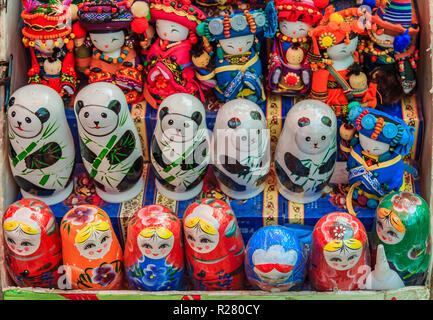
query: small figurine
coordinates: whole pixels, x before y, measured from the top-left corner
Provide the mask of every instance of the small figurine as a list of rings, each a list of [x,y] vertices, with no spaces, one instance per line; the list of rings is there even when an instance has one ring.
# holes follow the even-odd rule
[[[306,268],[306,258],[301,243],[294,233],[284,226],[267,226],[261,228],[253,234],[248,243],[245,253],[245,265],[246,275],[250,283],[263,290],[273,292],[281,292],[291,290],[300,290],[303,284]]]
[[[226,103],[219,109],[214,127],[212,143],[213,157],[212,161],[215,174],[221,189],[225,194],[234,199],[246,199],[254,197],[263,191],[270,168],[270,137],[265,116],[260,107],[255,103],[247,99],[236,99]]]
[[[406,286],[424,285],[427,278],[428,268],[431,255],[430,222],[430,214],[429,207],[425,201],[420,196],[413,193],[402,191],[389,194],[382,199],[376,211],[376,227],[373,233],[372,242],[374,246],[383,245],[391,269],[397,272]]]
[[[141,209],[133,216],[128,225],[128,235],[124,255],[125,270],[130,289],[134,290],[153,291],[160,291],[179,290],[184,273],[184,258],[182,228],[181,222],[175,214],[165,207],[160,205],[150,205]]]
[[[354,126],[350,124],[346,123],[342,123],[339,129],[340,142],[339,149],[341,155],[345,162],[346,160],[347,162],[350,152],[350,143],[356,132],[356,130]]]
[[[367,30],[368,38],[360,41],[359,51],[367,70],[370,71],[372,77],[378,85],[378,91],[382,99],[381,104],[388,104],[395,103],[401,100],[404,95],[415,92],[417,65],[419,58],[419,51],[416,46],[417,36],[420,30],[415,11],[412,4],[412,0],[388,0],[385,7],[377,6],[378,8],[372,7],[373,13],[366,16],[370,23],[371,27]]]
[[[234,214],[229,205],[224,201],[213,199],[202,199],[191,204],[186,211],[183,218],[183,227],[186,246],[185,252],[187,263],[187,268],[191,279],[196,290],[238,290],[242,289],[244,282],[244,243]]]
[[[103,82],[114,83],[122,89],[126,97],[128,103],[140,102],[143,89],[143,77],[142,75],[143,67],[135,50],[133,40],[129,34],[129,30],[134,19],[131,9],[131,5],[128,1],[116,0],[101,0],[96,2],[83,2],[78,5],[78,25],[73,26],[77,34],[84,34],[88,33],[87,45],[93,46],[93,51],[90,63],[85,73],[89,78],[88,83]],[[85,32],[79,32],[79,30],[84,28]]]
[[[24,9],[21,15],[25,25],[22,31],[23,35],[23,42],[25,46],[30,49],[31,63],[31,68],[28,72],[29,79],[27,83],[46,85],[52,88],[60,94],[66,106],[68,106],[72,99],[78,86],[76,73],[74,65],[74,55],[73,51],[74,47],[72,28],[70,21],[71,15],[69,8],[71,0],[53,0],[46,3],[42,3],[36,0],[23,0],[23,7]]]
[[[332,109],[322,102],[314,100],[304,100],[295,104],[286,115],[285,124],[277,145],[275,156],[275,164],[278,190],[281,195],[287,199],[299,203],[306,203],[313,202],[320,198],[334,171],[337,155],[337,143],[336,139],[337,129],[337,120]]]
[[[259,57],[260,51],[260,45],[258,37],[263,35],[268,38],[272,38],[276,32],[277,24],[277,13],[273,1],[270,1],[265,10],[261,9],[252,11],[246,10],[242,12],[229,15],[227,14],[223,17],[210,18],[198,26],[197,31],[199,35],[203,36],[210,42],[218,41],[216,52],[215,71],[205,79],[216,78],[217,83],[214,89],[215,94],[221,101],[226,102],[238,98],[246,98],[258,103],[262,102],[266,99],[263,84],[263,78],[261,62]]]
[[[152,167],[156,177],[156,186],[159,191],[170,199],[181,201],[191,199],[198,195],[202,191],[203,181],[210,158],[210,136],[206,124],[206,116],[204,106],[198,98],[186,93],[176,93],[163,100],[158,111],[158,118],[151,142],[151,159]]]
[[[359,29],[358,16],[361,13],[355,8],[349,9],[336,13],[334,7],[330,6],[326,9],[324,17],[319,26],[309,31],[312,38],[313,48],[310,54],[310,63],[313,73],[311,95],[313,99],[322,101],[331,107],[334,111],[337,117],[345,121],[348,112],[347,108],[348,104],[358,98],[359,94],[359,88],[352,88],[349,82],[349,78],[353,65],[358,62],[358,58],[357,48],[359,35],[363,34],[363,30]],[[363,96],[362,103],[369,107],[374,108],[377,103],[376,94],[377,84],[371,82],[366,91],[361,91]]]
[[[53,212],[46,204],[40,201],[32,199],[22,199],[12,204],[5,212],[3,218],[3,231],[6,266],[9,274],[17,286],[24,287],[33,287],[58,288],[58,281],[61,274],[59,269],[62,263],[62,253],[60,236]]]
[[[48,86],[35,84],[22,87],[12,94],[7,105],[8,133],[9,143],[9,157],[10,167],[15,180],[24,198],[32,198],[40,200],[48,205],[52,205],[64,201],[71,193],[73,188],[72,181],[72,175],[75,158],[74,142],[66,119],[63,101],[57,92]]]
[[[308,34],[309,30],[317,25],[323,17],[321,10],[328,4],[328,0],[276,0],[275,4],[278,11],[278,19],[279,27],[274,40],[269,62],[269,67],[268,88],[273,92],[292,96],[308,94],[311,87],[312,78],[312,74],[307,57],[311,44],[311,40]]]
[[[78,121],[78,130],[80,137],[80,147],[84,165],[90,176],[96,184],[96,192],[105,202],[118,203],[135,198],[142,190],[144,185],[142,174],[143,170],[143,158],[141,144],[136,128],[131,117],[125,95],[119,87],[113,84],[104,82],[96,82],[88,85],[80,90],[75,100],[75,114]]]
[[[123,256],[121,247],[113,230],[110,219],[106,212],[96,206],[90,205],[81,205],[73,208],[63,217],[60,228],[63,252],[63,262],[68,275],[69,284],[73,289],[90,290],[114,290],[121,289],[123,274]]]
[[[409,153],[411,147],[414,141],[414,133],[415,129],[406,125],[403,120],[390,116],[383,112],[368,108],[362,108],[358,102],[354,102],[349,105],[350,114],[349,112],[348,119],[352,125],[356,127],[357,132],[351,142],[351,148],[347,166],[349,173],[349,182],[352,188],[347,197],[348,211],[353,214],[352,199],[356,199],[361,206],[366,206],[370,208],[376,208],[378,204],[379,199],[391,192],[400,190],[403,186],[404,165],[402,157]]]
[[[155,41],[149,49],[143,51],[143,57],[145,61],[146,87],[147,91],[145,95],[146,99],[154,108],[158,108],[159,104],[167,97],[175,93],[184,93],[191,94],[197,97],[202,101],[205,101],[199,82],[195,76],[195,71],[191,61],[191,46],[197,42],[196,27],[207,18],[203,12],[192,4],[190,0],[150,0],[150,8],[151,22],[155,22],[157,37]]]
[[[363,285],[362,281],[362,277],[365,273],[363,266],[370,267],[370,261],[368,253],[368,243],[367,234],[363,225],[356,217],[344,212],[335,212],[326,215],[319,220],[314,228],[312,236],[309,276],[311,282],[314,289],[318,291],[331,291],[335,290],[348,291],[357,290]]]

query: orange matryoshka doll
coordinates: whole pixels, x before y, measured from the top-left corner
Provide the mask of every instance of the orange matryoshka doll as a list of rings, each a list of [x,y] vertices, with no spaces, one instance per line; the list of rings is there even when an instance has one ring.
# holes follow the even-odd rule
[[[244,262],[244,243],[234,213],[229,205],[224,201],[213,199],[202,199],[191,204],[186,211],[183,220],[187,266],[188,271],[196,290],[237,290],[241,289],[245,280],[243,260]]]
[[[50,208],[44,203],[38,200],[30,199],[22,199],[12,204],[5,212],[3,218],[3,230],[6,266],[11,277],[16,284],[21,287],[38,287],[57,288],[62,257],[61,246],[61,242],[55,218]]]
[[[66,270],[70,272],[70,278],[72,289],[95,290],[115,290],[121,288],[123,272],[123,256],[120,244],[113,230],[110,219],[106,212],[96,206],[90,205],[81,205],[72,209],[64,216],[60,227],[63,251],[63,260]]]

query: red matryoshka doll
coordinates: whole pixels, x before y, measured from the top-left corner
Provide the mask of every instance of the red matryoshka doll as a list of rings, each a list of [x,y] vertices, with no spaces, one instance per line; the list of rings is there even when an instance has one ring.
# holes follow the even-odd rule
[[[362,285],[366,270],[364,266],[369,266],[370,262],[368,252],[368,245],[367,234],[363,225],[356,217],[344,212],[335,212],[326,215],[319,220],[314,229],[312,237],[311,254],[309,273],[311,284],[318,291],[331,291],[335,289],[345,291],[357,290]]]
[[[69,273],[72,289],[95,290],[113,290],[120,289],[123,275],[123,256],[121,247],[113,230],[110,219],[105,211],[93,205],[80,205],[70,210],[63,218],[60,228],[63,251],[63,260],[66,272]]]
[[[6,266],[11,277],[18,286],[23,287],[39,287],[56,288],[60,274],[58,272],[62,262],[61,242],[59,233],[53,212],[46,204],[40,201],[32,199],[22,199],[12,204],[6,211],[3,217],[3,230]]]
[[[182,225],[176,214],[167,208],[161,205],[150,205],[141,209],[133,216],[128,225],[128,233],[124,256],[125,270],[130,289],[134,290],[153,291],[178,290],[182,280],[184,272],[184,257],[182,233]]]
[[[202,199],[191,204],[186,211],[183,219],[183,223],[186,251],[187,267],[195,289],[198,290],[237,290],[241,289],[244,282],[244,243],[234,213],[228,204],[224,201],[213,199]]]

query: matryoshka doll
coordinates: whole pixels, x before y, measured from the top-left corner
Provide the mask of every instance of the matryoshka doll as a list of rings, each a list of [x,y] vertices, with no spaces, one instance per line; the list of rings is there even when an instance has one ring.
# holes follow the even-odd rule
[[[246,199],[254,197],[263,191],[270,168],[270,137],[265,116],[260,107],[255,103],[247,99],[236,99],[226,103],[219,109],[215,124],[211,147],[213,152],[212,159],[213,166],[216,178],[221,189],[225,194],[234,199]]]
[[[310,264],[309,269],[309,278],[313,287],[318,291],[331,291],[336,290],[347,291],[356,290],[363,286],[362,277],[365,273],[365,266],[370,266],[370,258],[368,252],[368,243],[366,230],[363,225],[356,217],[344,212],[335,212],[326,215],[319,220],[314,228],[312,236]]]
[[[156,32],[157,36],[150,49],[143,51],[143,57],[145,61],[145,72],[146,80],[145,86],[146,92],[145,99],[155,108],[157,109],[162,100],[171,95],[177,93],[185,93],[194,95],[204,102],[204,96],[200,88],[200,84],[195,75],[195,71],[191,59],[191,46],[197,42],[197,36],[196,31],[197,25],[206,19],[205,14],[199,9],[191,4],[191,0],[150,0],[150,8],[151,22],[155,23]]]
[[[95,183],[96,192],[104,201],[112,203],[119,203],[135,198],[143,189],[144,181],[142,176],[143,170],[143,158],[141,144],[138,133],[131,116],[125,96],[121,89],[114,84],[103,82],[96,82],[88,85],[80,90],[75,100],[74,110],[77,119],[81,153],[84,166]]]
[[[305,0],[301,1],[289,0],[278,0],[274,2],[278,12],[278,29],[274,40],[269,62],[269,73],[267,85],[272,92],[287,95],[306,95],[311,87],[312,77],[311,69],[307,58],[311,43],[311,39],[308,34],[309,30],[313,27],[317,25],[323,16],[321,10],[328,4],[328,0]]]
[[[391,192],[404,189],[404,169],[403,156],[407,155],[414,142],[414,128],[407,126],[403,120],[390,116],[383,112],[368,108],[362,108],[358,103],[354,102],[349,105],[350,112],[348,116],[348,121],[356,128],[357,132],[351,142],[349,158],[347,164],[347,169],[349,173],[349,182],[351,189],[348,194],[347,201],[349,213],[353,213],[352,198],[356,200],[359,205],[371,208],[376,208],[380,199]]]
[[[22,87],[12,94],[7,105],[8,133],[9,143],[9,160],[12,173],[17,184],[20,188],[23,197],[41,200],[49,206],[63,201],[71,194],[73,188],[72,179],[72,174],[75,158],[74,142],[66,119],[63,101],[57,92],[48,86],[35,84]]]
[[[176,93],[163,100],[158,111],[157,123],[153,135],[151,145],[151,158],[152,168],[156,178],[156,185],[159,192],[174,200],[181,201],[193,198],[201,192],[204,178],[210,158],[210,135],[206,125],[206,116],[204,106],[199,99],[189,94]]]
[[[29,78],[28,83],[46,85],[52,88],[61,95],[66,105],[68,105],[78,86],[76,73],[74,65],[74,55],[73,51],[74,45],[71,18],[71,13],[69,9],[70,0],[54,0],[47,3],[42,3],[38,1],[24,0],[23,5],[24,10],[21,15],[25,25],[22,31],[24,45],[30,49],[31,63],[31,67],[28,73]]]
[[[277,145],[275,155],[275,165],[279,193],[287,199],[299,203],[306,203],[313,202],[320,198],[331,177],[334,170],[337,156],[337,143],[336,139],[337,129],[337,120],[332,109],[322,102],[309,99],[297,103],[290,109],[286,116],[285,124]]]
[[[116,290],[121,288],[123,273],[123,256],[120,244],[115,234],[109,217],[106,212],[96,206],[90,205],[80,205],[70,210],[63,218],[60,227],[63,255],[63,261],[72,289],[93,290]]]
[[[128,102],[131,103],[139,102],[143,89],[143,67],[137,54],[134,48],[134,44],[129,34],[131,25],[134,17],[131,11],[131,5],[128,1],[112,0],[103,0],[96,2],[85,2],[78,5],[78,23],[73,26],[77,34],[84,34],[88,33],[88,44],[93,47],[93,52],[88,67],[85,72],[89,79],[88,83],[103,82],[115,83],[124,93]],[[83,28],[85,32],[81,31]]]
[[[378,245],[383,245],[390,268],[397,272],[406,286],[424,285],[427,276],[427,272],[431,255],[430,222],[430,214],[428,205],[420,196],[410,192],[402,191],[389,194],[382,199],[376,211],[376,226],[373,232],[373,236],[372,243],[374,247],[373,253]]]
[[[245,252],[245,265],[246,275],[250,283],[263,290],[273,292],[279,292],[293,290],[300,290],[303,284],[306,271],[306,256],[300,241],[292,231],[286,227],[282,226],[267,226],[261,228],[255,232],[248,242]]]
[[[153,291],[158,291],[179,290],[184,273],[184,255],[182,229],[181,222],[173,212],[161,205],[150,205],[141,209],[133,216],[128,225],[128,232],[127,241],[125,246],[124,257],[125,270],[130,289],[134,290]]]
[[[210,79],[215,77],[217,83],[214,88],[214,93],[223,103],[238,98],[246,98],[258,103],[262,102],[266,99],[263,84],[263,77],[260,56],[260,45],[259,38],[265,37],[270,38],[274,36],[277,26],[277,13],[273,1],[270,1],[264,10],[260,9],[252,11],[247,10],[222,17],[209,18],[197,28],[197,32],[211,42],[217,42],[215,68],[214,72],[206,76],[205,79]]]
[[[12,204],[5,212],[3,218],[3,231],[5,254],[5,259],[8,272],[15,284],[21,287],[34,287],[57,288],[60,274],[59,268],[62,263],[62,254],[61,241],[54,215],[50,208],[44,203],[40,201],[32,199],[22,199]]]
[[[224,201],[213,199],[202,199],[191,204],[186,211],[183,218],[183,226],[185,241],[185,251],[187,262],[187,268],[191,279],[196,290],[238,290],[242,288],[245,279],[244,272],[244,243],[234,213],[228,204]]]

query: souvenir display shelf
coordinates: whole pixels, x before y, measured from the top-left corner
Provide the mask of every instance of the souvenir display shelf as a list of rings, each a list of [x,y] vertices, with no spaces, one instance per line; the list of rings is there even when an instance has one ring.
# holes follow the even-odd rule
[[[342,300],[349,299],[370,300],[431,299],[431,275],[432,267],[430,262],[427,280],[425,286],[412,286],[397,290],[385,291],[355,291],[345,292],[341,291],[320,293],[315,291],[272,293],[261,291],[179,291],[148,292],[128,290],[110,291],[59,290],[36,288],[19,288],[14,285],[8,276],[3,255],[4,249],[2,229],[0,227],[0,281],[1,287],[0,298],[7,300],[35,299],[40,300],[67,300],[78,299],[87,300],[91,299],[108,300],[154,300],[158,299],[177,300],[280,300],[307,299]],[[433,219],[433,197],[432,182],[433,154],[432,150],[433,134],[431,124],[433,117],[432,81],[433,65],[433,58],[431,54],[433,39],[433,2],[422,0],[418,0],[418,6],[419,18],[421,26],[420,41],[420,55],[417,96],[421,104],[425,124],[422,129],[424,138],[419,163],[419,174],[421,182],[421,196],[429,203],[431,215]],[[0,61],[8,61],[13,57],[10,70],[0,70],[0,79],[5,72],[11,75],[10,88],[5,88],[0,85],[0,105],[6,101],[9,94],[17,89],[25,83],[25,57],[19,45],[21,36],[16,29],[19,22],[21,9],[20,1],[8,1],[5,9],[0,7]],[[17,191],[9,172],[7,154],[7,143],[5,112],[0,112],[0,146],[2,151],[0,161],[0,209],[1,215],[16,198]]]

